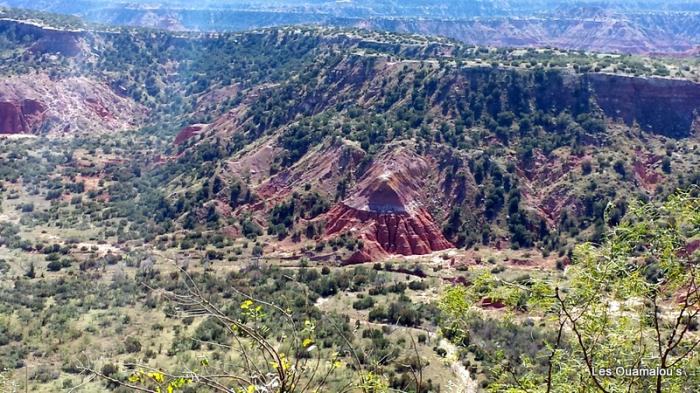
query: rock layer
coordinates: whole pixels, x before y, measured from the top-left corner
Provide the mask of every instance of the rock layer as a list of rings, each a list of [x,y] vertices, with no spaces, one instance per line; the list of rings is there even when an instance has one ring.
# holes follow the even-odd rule
[[[54,54],[58,53],[65,56],[71,57],[85,54],[84,50],[88,48],[86,41],[93,34],[83,30],[75,30],[67,28],[56,28],[45,25],[40,22],[4,18],[0,18],[0,30],[12,30],[17,37],[28,37],[31,44],[29,50],[35,54]]]
[[[183,128],[177,135],[174,141],[174,144],[177,145],[181,144],[200,133],[206,126],[202,124],[193,124],[195,125],[190,125]]]
[[[452,246],[444,237],[430,215],[425,210],[419,209],[414,215],[404,212],[389,213],[354,209],[340,202],[328,214],[328,221],[327,234],[331,236],[339,233],[348,232],[355,234],[363,243],[363,249],[355,253],[348,261],[354,263],[369,262],[388,255],[395,254],[407,256],[428,254],[432,252],[451,248]]]
[[[424,188],[422,182],[429,170],[429,164],[422,158],[405,149],[398,148],[370,168],[354,189],[351,196],[333,207],[326,215],[326,236],[331,237],[344,233],[349,233],[363,242],[363,247],[348,259],[348,263],[359,263],[373,261],[391,255],[422,255],[453,247],[446,239],[432,217],[422,206],[421,201]]]

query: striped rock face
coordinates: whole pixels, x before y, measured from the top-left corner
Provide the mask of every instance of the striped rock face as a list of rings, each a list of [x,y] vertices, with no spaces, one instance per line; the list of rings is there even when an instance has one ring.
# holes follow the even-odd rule
[[[423,159],[403,151],[398,151],[370,168],[354,189],[350,197],[334,206],[326,215],[326,237],[332,237],[346,232],[363,241],[363,248],[351,256],[345,263],[358,263],[375,261],[391,255],[423,255],[450,248],[452,244],[444,237],[439,227],[420,202],[421,183],[428,170],[428,165]]]

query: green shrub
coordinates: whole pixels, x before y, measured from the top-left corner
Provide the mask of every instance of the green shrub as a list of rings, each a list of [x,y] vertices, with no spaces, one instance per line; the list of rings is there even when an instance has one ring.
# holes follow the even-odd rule
[[[47,270],[52,272],[56,272],[60,271],[63,267],[63,264],[59,261],[50,261],[47,266]]]
[[[137,353],[141,351],[142,346],[140,342],[137,338],[130,336],[131,337],[127,337],[124,343],[125,347],[125,351],[128,353]]]
[[[353,301],[352,307],[357,310],[363,310],[368,309],[374,306],[375,302],[372,296],[366,296],[354,302]]]

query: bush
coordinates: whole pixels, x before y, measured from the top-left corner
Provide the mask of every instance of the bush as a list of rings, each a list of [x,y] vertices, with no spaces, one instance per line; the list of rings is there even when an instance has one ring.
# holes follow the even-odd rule
[[[368,320],[371,322],[375,322],[377,321],[381,322],[386,320],[387,319],[387,315],[386,310],[383,306],[377,306],[370,311],[368,316]]]
[[[60,190],[51,190],[49,191],[48,191],[46,196],[46,200],[54,200],[59,199],[62,195],[62,191]]]
[[[357,310],[365,310],[370,308],[374,306],[375,302],[372,296],[367,296],[360,299],[359,299],[352,304],[353,308]]]
[[[34,371],[32,379],[44,384],[48,383],[59,378],[60,374],[58,370],[55,370],[47,366],[43,365]]]
[[[219,322],[212,319],[207,319],[200,324],[195,330],[194,337],[200,341],[207,342],[213,342],[221,344],[226,344],[228,341],[227,331],[225,329]]]
[[[322,297],[327,297],[335,295],[339,291],[338,284],[334,278],[325,275],[322,279],[314,281],[311,286],[312,289]]]
[[[390,305],[389,310],[387,314],[388,319],[392,322],[404,326],[416,326],[420,325],[421,319],[420,313],[410,304],[405,302],[395,302]]]
[[[139,340],[134,337],[127,337],[125,341],[125,349],[127,353],[137,353],[141,351],[142,346]]]
[[[613,168],[623,179],[626,178],[626,170],[625,166],[624,161],[620,160],[618,160],[613,164]]]
[[[101,373],[104,375],[110,377],[118,373],[118,367],[113,364],[109,363],[106,364],[102,366]]]
[[[408,284],[409,289],[416,291],[420,290],[424,290],[427,288],[427,284],[423,281],[419,281],[416,280],[409,282],[409,286]]]
[[[252,221],[247,219],[242,222],[241,226],[243,235],[248,238],[252,240],[263,234],[262,229],[259,225]]]
[[[564,261],[562,259],[558,259],[556,262],[556,269],[562,271],[564,270],[566,266]]]
[[[63,264],[59,261],[50,261],[47,266],[47,270],[51,272],[56,272],[60,271],[63,267]]]

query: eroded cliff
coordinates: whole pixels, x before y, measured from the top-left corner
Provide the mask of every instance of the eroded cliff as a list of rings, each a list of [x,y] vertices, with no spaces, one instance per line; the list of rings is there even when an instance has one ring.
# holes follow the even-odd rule
[[[55,132],[85,132],[121,130],[136,127],[145,114],[145,109],[127,98],[117,95],[105,84],[83,77],[75,77],[53,80],[46,75],[40,75],[10,77],[0,81],[0,134],[13,134],[22,133],[31,134]]]
[[[407,149],[397,149],[375,163],[353,189],[350,197],[336,204],[326,215],[326,236],[330,237],[348,232],[363,242],[363,247],[352,255],[346,262],[357,263],[372,261],[391,255],[422,255],[452,247],[423,205],[422,200],[426,198],[424,183],[429,171],[429,165],[426,160]]]

